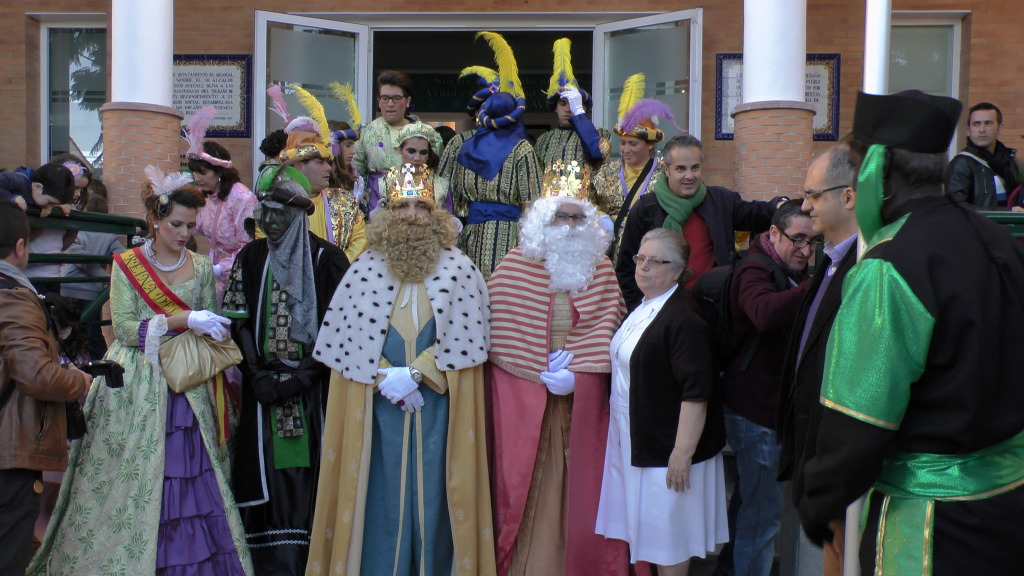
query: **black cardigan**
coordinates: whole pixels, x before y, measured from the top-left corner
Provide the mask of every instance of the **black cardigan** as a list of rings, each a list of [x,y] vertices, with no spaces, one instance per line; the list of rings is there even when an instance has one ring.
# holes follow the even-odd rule
[[[679,286],[669,298],[639,339],[630,359],[630,420],[631,464],[637,467],[666,467],[674,446],[679,420],[681,401],[708,401],[706,422],[691,462],[697,463],[714,457],[725,446],[725,431],[716,372],[713,365],[710,329],[698,312],[696,302],[683,287]]]

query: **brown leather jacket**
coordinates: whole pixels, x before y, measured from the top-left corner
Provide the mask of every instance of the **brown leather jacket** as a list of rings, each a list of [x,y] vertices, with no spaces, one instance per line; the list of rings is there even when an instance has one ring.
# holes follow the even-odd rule
[[[0,410],[0,469],[63,470],[67,463],[66,422],[64,402],[76,400],[88,389],[88,377],[61,367],[58,357],[58,346],[47,326],[45,313],[38,296],[26,288],[0,289],[0,392],[0,396],[11,395]],[[8,391],[13,382],[13,392]]]

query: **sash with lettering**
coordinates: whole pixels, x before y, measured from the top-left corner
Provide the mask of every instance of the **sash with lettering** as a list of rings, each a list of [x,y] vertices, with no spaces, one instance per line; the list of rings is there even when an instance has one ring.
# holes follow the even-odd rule
[[[146,304],[155,312],[169,317],[184,311],[193,310],[161,281],[148,259],[143,256],[140,248],[135,248],[113,256],[113,260],[118,266]],[[229,412],[227,394],[227,379],[223,372],[216,375],[211,381],[217,419],[218,445],[224,448],[229,437]]]

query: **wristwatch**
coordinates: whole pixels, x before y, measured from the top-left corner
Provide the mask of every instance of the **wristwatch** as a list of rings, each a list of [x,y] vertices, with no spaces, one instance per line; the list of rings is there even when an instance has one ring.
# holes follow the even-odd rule
[[[423,373],[417,369],[410,367],[410,375],[413,381],[417,384],[421,384],[423,380]]]

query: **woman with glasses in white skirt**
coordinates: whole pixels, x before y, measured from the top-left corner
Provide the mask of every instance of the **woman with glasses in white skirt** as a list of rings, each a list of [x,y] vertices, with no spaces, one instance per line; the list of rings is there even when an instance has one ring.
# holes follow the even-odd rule
[[[690,249],[682,234],[661,227],[645,234],[636,257],[636,280],[645,297],[639,306],[627,317],[611,342],[612,380],[609,433],[596,530],[599,534],[629,542],[631,562],[644,561],[658,565],[658,576],[687,575],[690,558],[706,556],[728,540],[723,462],[721,452],[726,440],[720,402],[714,389],[715,373],[710,330],[698,312],[694,299],[681,285]]]

